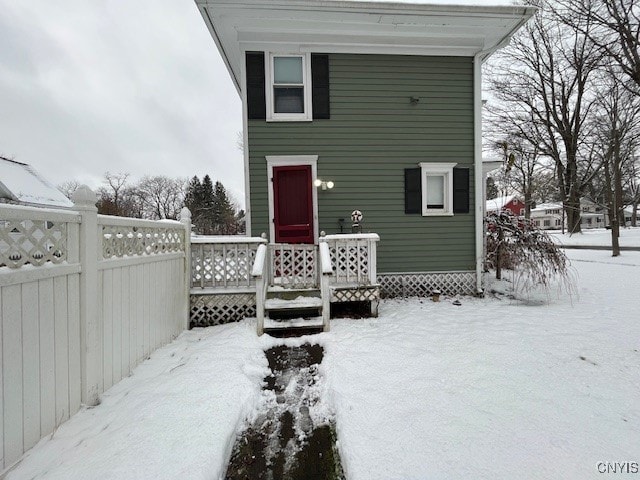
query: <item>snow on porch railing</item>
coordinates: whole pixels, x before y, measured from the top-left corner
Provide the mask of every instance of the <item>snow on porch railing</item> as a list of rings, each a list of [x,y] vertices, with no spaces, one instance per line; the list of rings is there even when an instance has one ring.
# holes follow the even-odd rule
[[[334,274],[329,282],[333,285],[376,285],[376,245],[380,237],[374,233],[365,234],[339,234],[322,236],[320,240],[328,243]]]
[[[254,262],[259,245],[267,243],[265,239],[260,237],[230,236],[203,236],[191,238],[191,287],[195,289],[215,289],[246,288],[255,286],[255,280],[251,275]]]

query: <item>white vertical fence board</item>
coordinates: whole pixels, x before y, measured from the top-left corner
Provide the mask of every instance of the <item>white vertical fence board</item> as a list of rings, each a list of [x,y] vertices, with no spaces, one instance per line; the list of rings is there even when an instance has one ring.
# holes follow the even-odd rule
[[[3,356],[2,360],[4,372],[3,376],[4,430],[4,465],[10,465],[19,459],[23,452],[23,411],[22,324],[21,285],[17,284],[2,288],[2,330]]]
[[[149,264],[149,274],[147,277],[147,281],[150,287],[148,292],[150,309],[149,310],[149,351],[151,352],[157,348],[157,314],[158,308],[156,295],[158,287],[158,279],[157,273],[158,262]]]
[[[131,336],[130,341],[129,372],[135,367],[137,358],[138,334],[137,309],[137,304],[136,300],[138,295],[137,291],[136,274],[136,267],[129,267],[129,291],[131,291],[129,308],[130,312]]]
[[[21,300],[22,304],[22,347],[24,404],[23,406],[24,450],[31,448],[40,438],[40,384],[39,331],[39,315],[37,299],[39,290],[38,281],[22,284]]]
[[[68,350],[68,319],[67,296],[67,278],[64,276],[54,278],[54,294],[55,366],[56,415],[56,426],[69,418],[69,371],[68,367],[69,363]]]
[[[179,307],[177,318],[174,319],[174,335],[178,335],[186,326],[188,329],[189,321],[190,299],[189,290],[190,278],[187,274],[188,270],[186,266],[181,261],[177,261],[176,266],[178,274],[177,276],[179,285],[184,289],[187,284],[186,293],[183,291],[176,291],[176,300]],[[187,321],[185,326],[184,316],[187,315]],[[185,259],[185,261],[190,262],[190,259]]]
[[[137,365],[144,356],[144,283],[143,279],[144,267],[143,265],[139,265],[135,267],[136,273],[136,280],[137,296],[135,300],[136,302],[136,318],[138,331],[137,332],[138,343],[137,346],[137,352],[135,364]]]
[[[164,318],[163,326],[164,330],[164,340],[166,344],[173,339],[171,324],[172,319],[175,315],[176,308],[175,307],[175,297],[174,299],[175,292],[173,288],[176,281],[174,267],[175,261],[171,261],[166,263],[165,264],[165,273],[163,277],[164,281],[164,296],[172,307],[166,311],[163,312]]]
[[[3,380],[4,376],[3,371],[4,367],[3,356],[3,327],[2,292],[3,288],[0,288],[0,469],[4,469],[5,465],[4,458],[4,403],[3,399],[4,395],[4,389]]]
[[[79,410],[81,402],[81,380],[80,319],[79,274],[68,275],[68,316],[69,320],[68,329],[69,355],[69,383],[70,415],[74,414]]]
[[[112,325],[113,339],[112,360],[113,364],[112,373],[112,383],[117,383],[121,378],[122,340],[122,319],[121,315],[122,307],[122,293],[121,289],[122,285],[122,268],[113,269],[113,292]]]
[[[103,323],[103,369],[104,391],[108,390],[113,384],[113,363],[112,359],[113,355],[113,274],[112,270],[103,270],[102,274],[103,280],[103,313],[102,317]]]
[[[95,353],[98,357],[98,362],[96,366],[98,378],[98,387],[99,393],[104,392],[104,377],[103,373],[104,367],[104,347],[103,340],[104,318],[104,271],[98,271],[97,276],[97,289],[96,294],[97,304],[96,308],[97,316],[95,327],[97,334],[97,348],[99,351]]]
[[[147,358],[150,352],[150,347],[151,343],[150,338],[150,319],[151,315],[150,288],[150,268],[149,264],[143,264],[143,283],[144,291],[143,295],[144,309],[144,347],[143,352],[144,358]]]
[[[129,348],[131,337],[130,310],[129,311],[130,299],[132,292],[130,291],[129,282],[131,267],[126,267],[122,269],[121,283],[120,287],[122,302],[121,316],[122,320],[122,346],[120,354],[120,360],[121,366],[120,377],[123,378],[129,374],[129,358],[130,353]]]
[[[55,396],[55,344],[54,333],[55,329],[54,314],[54,283],[53,279],[44,279],[39,282],[39,297],[38,301],[40,320],[40,328],[39,332],[40,340],[40,399],[41,431],[43,435],[53,431],[56,425],[55,414],[56,403]]]

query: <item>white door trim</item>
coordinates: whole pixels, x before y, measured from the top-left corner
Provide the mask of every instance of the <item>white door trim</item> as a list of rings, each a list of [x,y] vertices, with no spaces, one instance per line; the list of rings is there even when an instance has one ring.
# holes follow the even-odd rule
[[[314,244],[318,244],[318,211],[317,190],[312,183],[317,177],[317,163],[318,155],[278,155],[276,156],[270,155],[265,157],[267,162],[268,202],[269,200],[269,235],[270,243],[275,243],[274,206],[273,168],[280,166],[311,165],[311,182],[313,209],[313,218]]]

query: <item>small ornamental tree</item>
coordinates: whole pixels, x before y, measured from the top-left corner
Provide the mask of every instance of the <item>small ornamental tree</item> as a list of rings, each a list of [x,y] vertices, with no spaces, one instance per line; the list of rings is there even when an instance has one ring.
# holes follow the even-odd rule
[[[496,279],[502,279],[502,269],[508,269],[514,271],[514,290],[523,290],[539,285],[549,289],[553,280],[558,280],[566,286],[570,286],[569,269],[569,262],[564,252],[551,238],[547,233],[535,227],[530,220],[515,216],[507,211],[489,214],[485,219],[486,225],[486,243],[487,267],[496,269]]]

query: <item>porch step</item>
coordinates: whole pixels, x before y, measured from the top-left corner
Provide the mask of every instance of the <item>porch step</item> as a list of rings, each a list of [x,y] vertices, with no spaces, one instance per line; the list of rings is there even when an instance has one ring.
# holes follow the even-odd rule
[[[269,311],[276,310],[296,310],[317,309],[322,308],[322,298],[315,296],[310,296],[300,295],[294,298],[268,298],[265,302],[265,310]]]
[[[265,318],[264,329],[267,331],[291,329],[323,329],[323,324],[322,317],[301,318],[297,318],[284,320],[276,320],[269,318]]]

